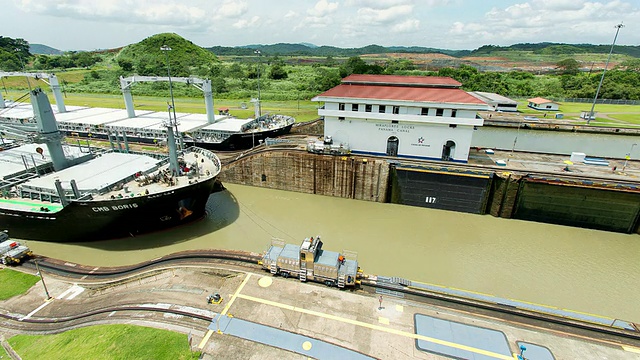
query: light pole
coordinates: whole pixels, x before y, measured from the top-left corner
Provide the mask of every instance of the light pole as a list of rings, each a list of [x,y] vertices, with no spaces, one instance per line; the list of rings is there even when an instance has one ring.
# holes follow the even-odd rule
[[[629,153],[626,154],[625,159],[625,160],[622,171],[624,172],[628,163],[628,161],[631,157],[631,153],[632,153],[634,147],[638,145],[639,144],[636,143],[632,144],[630,150],[629,149]]]
[[[602,75],[597,89],[591,109],[588,115],[587,124],[588,126],[592,118],[595,119],[594,110],[599,93],[604,79],[605,73],[607,69],[618,35],[620,28],[625,27],[622,23],[615,25],[616,31],[611,47],[610,51],[608,55]]]
[[[170,91],[171,102],[171,106],[173,113],[173,117],[174,121],[172,122],[170,118],[170,123],[175,127],[176,135],[180,138],[179,143],[181,146],[182,144],[181,138],[178,132],[176,112],[175,111],[175,107],[174,98],[172,90],[172,82],[170,72],[170,66],[168,52],[173,49],[167,45],[162,45],[160,48],[161,51],[165,52],[167,67],[167,71],[169,83]],[[171,112],[169,115],[171,116]],[[181,148],[182,150],[182,145]]]
[[[519,131],[524,120],[522,119],[520,119],[517,130],[516,135],[514,139],[514,140],[511,152],[511,157],[513,156],[514,152],[518,137],[519,133]]]
[[[260,69],[261,61],[260,63],[261,51],[259,50],[255,50],[254,52],[257,56],[258,58],[257,75],[257,79],[258,99],[258,112],[259,118],[261,115],[261,109],[260,96],[261,98],[260,89]]]
[[[50,296],[47,288],[46,285],[43,274],[40,269],[36,258],[34,261],[36,267],[37,273],[40,277],[46,294],[46,300],[50,300],[51,298],[51,296]]]

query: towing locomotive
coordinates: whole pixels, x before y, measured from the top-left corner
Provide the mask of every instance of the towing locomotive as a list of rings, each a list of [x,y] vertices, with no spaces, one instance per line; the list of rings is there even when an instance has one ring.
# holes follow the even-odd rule
[[[322,249],[322,243],[320,236],[305,238],[300,246],[278,242],[273,243],[263,256],[261,262],[262,268],[274,275],[280,275],[284,277],[296,277],[302,282],[311,281],[324,283],[329,286],[336,286],[340,288],[353,287],[358,284],[362,273],[356,259],[347,259],[346,255],[336,252]]]

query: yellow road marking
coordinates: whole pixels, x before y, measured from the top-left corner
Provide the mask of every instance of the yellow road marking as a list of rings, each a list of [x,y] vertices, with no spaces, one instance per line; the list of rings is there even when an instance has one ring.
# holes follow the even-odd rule
[[[379,323],[387,325],[389,325],[389,319],[384,317],[379,317],[378,319]]]
[[[225,307],[221,313],[219,317],[226,315],[226,314],[233,303],[238,296],[240,292],[246,284],[248,281],[251,275],[250,273],[247,273],[246,277],[236,291],[232,296],[230,300]]]
[[[229,309],[235,300],[238,296],[240,292],[247,283],[251,275],[250,273],[247,273],[246,277],[236,291],[235,294],[231,295],[231,298],[221,313],[216,320],[216,322],[219,321],[222,316],[227,314]],[[198,346],[199,349],[203,349],[209,339],[213,333],[213,330],[209,330],[203,339]]]
[[[640,348],[633,347],[627,346],[622,346],[622,348],[626,351],[630,352],[639,353],[640,355]]]
[[[512,357],[497,353],[464,345],[425,336],[404,331],[371,324],[355,320],[297,307],[289,305],[245,295],[237,294],[237,297],[244,299],[301,313],[350,324],[405,337],[429,342],[475,353],[503,360],[513,360]]]
[[[205,345],[213,333],[213,330],[209,330],[205,336],[199,344],[198,347],[199,349],[203,349]]]
[[[395,306],[396,310],[396,311],[401,312],[403,312],[403,306],[401,305],[397,305]]]

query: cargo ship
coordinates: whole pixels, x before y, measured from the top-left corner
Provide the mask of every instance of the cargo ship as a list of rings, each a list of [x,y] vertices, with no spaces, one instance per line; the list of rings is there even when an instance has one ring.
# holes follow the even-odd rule
[[[208,197],[214,190],[221,167],[220,161],[212,151],[192,146],[178,152],[173,131],[175,124],[169,120],[165,125],[169,150],[169,155],[134,153],[127,151],[99,151],[93,148],[73,147],[61,143],[62,137],[48,99],[40,88],[30,92],[37,128],[33,138],[34,142],[47,145],[42,147],[30,144],[0,152],[2,167],[0,171],[0,229],[7,229],[13,238],[60,242],[80,242],[128,237],[179,225],[204,217]]]
[[[173,116],[175,123],[174,134],[185,144],[218,151],[247,149],[260,144],[265,139],[288,134],[295,122],[295,117],[279,114],[262,114],[260,110],[260,100],[253,99],[255,109],[253,117],[241,118],[232,115],[228,108],[220,108],[214,113],[210,81],[191,77],[187,78],[171,77],[172,82],[181,82],[200,86],[205,93],[206,114],[196,114],[169,112],[169,117]],[[167,120],[167,112],[160,112],[144,110],[136,110],[132,100],[130,88],[133,83],[145,81],[168,81],[169,77],[155,77],[136,76],[128,78],[121,78],[121,85],[124,94],[126,109],[94,108],[75,106],[65,106],[58,88],[54,88],[54,94],[57,102],[56,119],[60,131],[64,136],[105,140],[115,142],[127,142],[157,145],[167,144],[167,133],[164,124]],[[0,97],[0,129],[15,136],[25,135],[36,130],[36,120],[30,105],[20,98],[15,101],[6,102]],[[14,76],[18,73],[0,73],[0,79],[4,76]],[[43,79],[54,75],[40,74]],[[19,73],[21,75],[34,75],[29,73]]]

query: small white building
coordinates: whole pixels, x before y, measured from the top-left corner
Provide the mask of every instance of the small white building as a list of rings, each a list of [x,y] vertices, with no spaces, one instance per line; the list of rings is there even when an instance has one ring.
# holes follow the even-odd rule
[[[494,93],[476,91],[470,92],[470,94],[477,97],[491,106],[492,110],[496,111],[511,112],[517,112],[518,102],[504,96]]]
[[[535,97],[537,98],[532,98],[527,100],[528,102],[528,107],[532,108],[536,110],[547,111],[558,111],[559,109],[559,104],[550,100],[544,99],[545,98]]]
[[[343,79],[341,84],[313,98],[313,101],[324,102],[324,106],[318,110],[319,116],[324,117],[324,135],[332,137],[334,143],[346,144],[353,153],[394,156],[410,158],[453,161],[463,163],[467,162],[474,129],[483,125],[483,119],[477,115],[477,111],[486,111],[492,109],[485,102],[461,89],[461,83],[447,77],[379,75],[357,75],[353,74]]]

